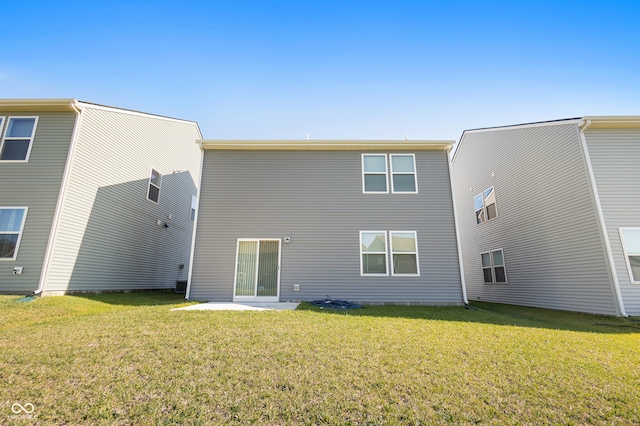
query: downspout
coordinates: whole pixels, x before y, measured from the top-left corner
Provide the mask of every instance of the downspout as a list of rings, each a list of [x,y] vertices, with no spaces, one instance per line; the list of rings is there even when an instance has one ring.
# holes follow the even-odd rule
[[[618,309],[620,316],[626,317],[630,316],[625,310],[619,282],[615,266],[611,247],[608,236],[603,212],[598,192],[595,178],[586,141],[585,132],[591,124],[591,120],[586,120],[579,126],[580,130],[580,136],[583,152],[591,186],[592,193],[594,197],[598,221],[601,230],[610,271],[612,277],[612,281]]]
[[[192,240],[190,253],[188,277],[185,295],[185,300],[190,300],[190,295],[192,280],[195,250],[198,220],[200,213],[200,199],[202,187],[202,181],[204,162],[204,157],[205,151],[202,142],[196,142],[199,144],[201,152],[201,161],[199,175],[199,185],[197,189],[196,200],[196,213],[194,219],[192,231]]]
[[[458,256],[459,267],[460,271],[462,294],[465,305],[469,305],[466,288],[466,283],[463,264],[462,258],[461,247],[456,202],[455,191],[452,176],[452,171],[451,162],[448,157],[449,153],[449,150],[447,150],[447,160],[452,200],[452,206],[454,215],[454,223]]]
[[[69,104],[71,108],[76,114],[76,118],[69,147],[67,160],[65,166],[61,184],[57,203],[46,249],[38,288],[34,291],[33,295],[41,295],[44,290],[47,275],[53,247],[57,231],[59,221],[60,213],[62,207],[70,171],[78,133],[82,116],[81,111],[78,107],[76,99]]]

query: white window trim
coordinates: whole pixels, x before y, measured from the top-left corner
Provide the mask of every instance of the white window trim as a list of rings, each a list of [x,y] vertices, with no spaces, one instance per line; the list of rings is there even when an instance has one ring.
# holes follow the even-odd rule
[[[360,275],[363,276],[372,277],[376,276],[380,277],[385,276],[389,276],[389,262],[388,249],[389,245],[387,232],[382,230],[369,230],[365,231],[359,231],[359,242],[360,264]],[[365,273],[364,271],[363,256],[364,252],[362,250],[362,235],[366,233],[370,233],[385,234],[385,248],[384,252],[367,252],[373,254],[385,254],[385,273]]]
[[[4,148],[6,136],[6,130],[8,127],[10,120],[15,118],[19,119],[26,118],[35,118],[31,136],[29,138],[25,137],[13,137],[9,139],[14,140],[29,140],[29,144],[27,152],[24,160],[0,160],[0,162],[9,163],[24,163],[29,161],[31,151],[33,146],[35,134],[37,129],[39,118],[38,116],[8,116],[3,118],[3,122],[0,130],[2,133],[2,139],[0,143],[0,157],[2,153]]]
[[[420,277],[420,265],[418,251],[418,244],[417,231],[389,231],[388,239],[389,239],[390,254],[391,274],[392,276],[411,277]],[[394,261],[393,257],[394,255],[392,234],[396,233],[413,234],[416,247],[416,252],[400,252],[397,254],[415,254],[416,258],[416,263],[417,271],[415,274],[403,273],[394,273]]]
[[[394,154],[389,154],[389,169],[390,171],[389,176],[390,182],[391,192],[395,194],[417,194],[418,192],[417,172],[415,154],[411,153],[396,153]],[[394,179],[393,178],[394,175],[413,175],[414,181],[415,191],[395,191]],[[410,156],[412,157],[413,161],[413,172],[393,172],[393,163],[392,158],[395,156]]]
[[[25,225],[28,212],[28,207],[24,206],[1,206],[0,210],[23,209],[24,211],[23,219],[20,228],[19,232],[12,231],[12,232],[7,231],[7,232],[2,231],[3,234],[18,234],[18,238],[16,242],[16,247],[14,251],[14,254],[12,258],[0,258],[0,261],[16,261],[17,257]]]
[[[640,253],[628,252],[626,246],[623,233],[624,230],[636,230],[640,231],[640,227],[619,227],[619,233],[621,241],[625,262],[627,266],[627,270],[629,275],[629,279],[632,284],[640,284],[640,281],[634,280],[634,276],[629,259],[629,255],[634,256],[640,256]]]
[[[280,298],[281,270],[282,242],[281,238],[237,238],[234,269],[233,294],[233,301],[253,301],[274,302],[278,302]],[[262,241],[278,242],[277,287],[277,296],[256,296],[257,288],[254,289],[254,296],[236,296],[238,273],[238,260],[240,245],[241,242],[257,242],[258,248],[256,252],[257,260],[259,259],[259,248]],[[257,274],[259,266],[259,261],[256,261],[255,269],[257,278]]]
[[[155,204],[159,204],[160,195],[162,182],[163,175],[155,168],[151,168],[149,174],[148,184],[147,188],[146,199],[151,202]],[[155,201],[150,198],[149,197],[149,192],[150,186],[153,186],[158,189],[158,201]],[[154,171],[159,175],[160,179],[160,185],[156,185],[151,182],[151,178],[153,174]]]
[[[361,156],[361,162],[362,184],[362,190],[363,194],[389,194],[389,174],[388,155],[385,153],[362,153]],[[383,156],[385,165],[385,173],[386,191],[365,191],[365,175],[381,175],[381,172],[365,172],[364,161],[365,156]]]
[[[491,219],[488,218],[488,215],[486,210],[487,206],[485,200],[484,194],[487,190],[492,189],[495,197],[495,187],[496,186],[492,185],[480,193],[475,195],[472,200],[474,212],[474,215],[477,211],[475,209],[475,198],[480,196],[482,200],[482,210],[485,216],[485,220],[477,224],[477,214],[476,217],[476,225],[478,226],[493,220],[497,219],[499,216],[497,209],[497,198],[495,204],[495,217]]]
[[[503,285],[508,284],[508,276],[506,270],[506,264],[504,252],[503,248],[493,249],[494,250],[485,251],[480,253],[482,277],[483,284],[488,285]],[[497,282],[495,274],[495,265],[493,259],[493,253],[501,250],[502,254],[503,264],[497,266],[504,268],[505,282]],[[482,271],[486,268],[482,264],[482,255],[488,253],[491,265],[492,282],[484,282],[484,272]]]

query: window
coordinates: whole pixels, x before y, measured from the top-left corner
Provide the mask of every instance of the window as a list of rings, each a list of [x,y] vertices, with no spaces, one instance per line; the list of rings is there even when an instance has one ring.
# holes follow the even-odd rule
[[[197,197],[194,195],[192,195],[191,205],[190,220],[193,221],[195,220],[196,211],[197,201]]]
[[[360,234],[361,256],[361,275],[388,275],[387,270],[387,262],[386,258],[387,248],[385,231],[361,231]]]
[[[474,202],[476,221],[477,224],[480,224],[497,217],[495,193],[494,186],[473,197],[474,198]]]
[[[483,274],[484,283],[506,283],[507,281],[503,252],[502,248],[488,252],[481,253],[481,258]]]
[[[392,193],[417,193],[417,188],[415,158],[415,154],[373,154],[362,154],[363,188],[363,193],[389,193],[389,184]],[[389,170],[391,170],[391,178],[389,183]]]
[[[160,190],[162,175],[154,169],[152,169],[149,181],[148,193],[147,198],[152,201],[156,203],[158,202]]]
[[[415,158],[414,154],[390,154],[391,168],[391,173],[392,193],[413,193],[417,192],[416,176],[415,169]]]
[[[387,158],[386,154],[363,154],[362,157],[363,181],[363,192],[368,193],[388,193],[387,180],[388,182],[387,163]]]
[[[26,161],[28,160],[37,123],[37,117],[9,117],[7,121],[0,149],[0,160],[5,161]],[[0,119],[0,129],[4,123],[4,119]]]
[[[391,260],[391,275],[419,276],[417,244],[417,236],[415,231],[389,231],[390,250]],[[361,259],[361,275],[388,275],[387,246],[387,231],[360,231]]]
[[[18,248],[21,238],[27,211],[27,207],[0,207],[0,260],[12,260],[16,259]]]
[[[633,283],[640,283],[640,228],[620,228],[620,233],[628,269],[630,278]]]
[[[416,232],[412,231],[406,232],[390,232],[391,249],[393,266],[392,271],[392,275],[419,275],[418,266],[417,240],[416,236]]]

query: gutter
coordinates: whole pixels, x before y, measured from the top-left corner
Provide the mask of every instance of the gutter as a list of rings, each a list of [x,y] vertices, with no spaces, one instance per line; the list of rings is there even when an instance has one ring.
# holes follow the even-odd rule
[[[591,186],[592,193],[594,197],[596,208],[598,223],[601,230],[610,271],[612,278],[613,288],[616,298],[619,315],[625,317],[631,316],[626,313],[614,262],[612,250],[609,239],[607,234],[607,230],[603,212],[596,184],[595,175],[591,163],[585,135],[585,131],[591,126],[592,122],[590,119],[585,119],[579,126],[580,130],[579,132],[582,148]]]
[[[200,212],[200,202],[202,183],[205,150],[201,141],[197,141],[201,151],[201,161],[199,175],[199,183],[196,196],[196,212],[192,227],[192,238],[190,254],[188,275],[187,280],[187,287],[185,293],[185,300],[190,300],[190,296],[193,272],[195,252],[196,239],[198,220]]]
[[[45,285],[52,253],[53,246],[57,232],[61,211],[68,181],[75,150],[76,143],[82,118],[81,110],[76,99],[72,99],[69,103],[70,108],[76,113],[76,118],[69,147],[67,160],[65,166],[61,184],[57,203],[46,249],[38,288],[32,293],[35,295],[42,295]]]

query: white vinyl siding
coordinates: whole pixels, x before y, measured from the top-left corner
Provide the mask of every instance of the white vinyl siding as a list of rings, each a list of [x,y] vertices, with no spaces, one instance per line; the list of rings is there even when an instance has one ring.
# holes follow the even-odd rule
[[[23,231],[28,208],[26,207],[0,207],[0,260],[15,260],[17,256],[19,246]]]
[[[33,140],[38,122],[38,117],[9,117],[6,121],[6,126],[4,126],[5,122],[4,117],[0,126],[3,132],[2,137],[2,141],[0,144],[0,161],[9,161],[24,162],[28,161],[32,147]]]

